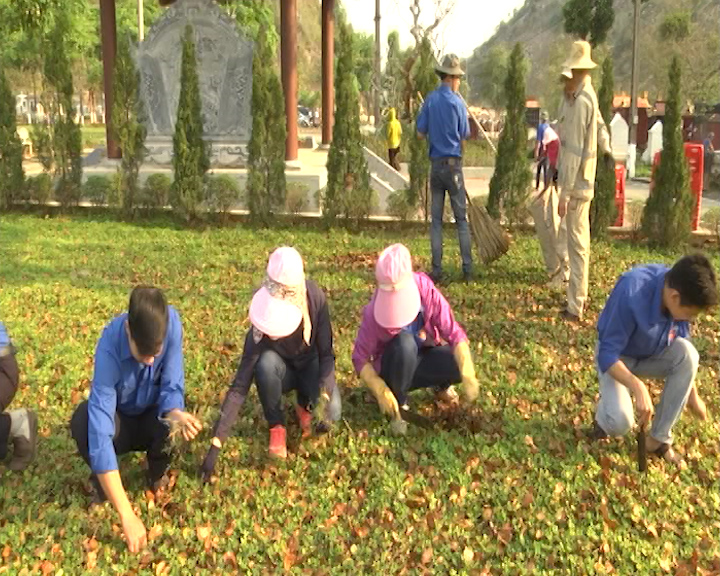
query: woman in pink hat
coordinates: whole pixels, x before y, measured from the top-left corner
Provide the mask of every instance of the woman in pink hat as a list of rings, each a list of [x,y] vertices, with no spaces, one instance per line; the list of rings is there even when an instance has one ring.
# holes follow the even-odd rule
[[[322,290],[313,282],[305,279],[302,257],[293,247],[280,247],[271,254],[262,286],[253,296],[249,311],[251,327],[246,336],[243,352],[235,377],[225,398],[208,454],[201,467],[205,480],[212,474],[219,451],[229,434],[254,378],[270,431],[269,452],[272,457],[283,458],[287,456],[285,422],[281,396],[291,390],[296,390],[297,400],[295,408],[303,436],[311,435],[313,409],[318,408],[317,413],[324,426],[340,418],[340,398],[335,379],[335,361],[330,318],[326,298]]]
[[[362,320],[355,343],[352,358],[356,371],[377,398],[381,411],[391,418],[393,431],[404,433],[405,425],[401,415],[401,407],[406,407],[408,391],[420,388],[434,388],[440,401],[456,403],[459,399],[452,385],[461,382],[461,392],[466,400],[474,401],[478,394],[478,385],[465,331],[456,321],[448,303],[426,274],[413,272],[410,252],[403,244],[395,244],[383,250],[376,264],[377,287],[369,304],[364,308]]]

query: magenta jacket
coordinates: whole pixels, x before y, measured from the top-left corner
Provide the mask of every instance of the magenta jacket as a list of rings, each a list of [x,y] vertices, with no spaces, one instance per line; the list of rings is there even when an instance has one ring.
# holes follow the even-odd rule
[[[428,345],[440,345],[443,341],[454,347],[464,341],[468,341],[465,331],[455,319],[450,305],[428,276],[423,273],[415,272],[414,277],[420,293],[421,304],[425,320],[424,328],[427,335]],[[389,330],[378,325],[374,317],[373,310],[375,299],[375,293],[369,304],[364,307],[362,319],[355,342],[351,360],[358,375],[367,362],[371,362],[377,373],[380,373],[382,355],[385,347],[390,340],[401,331]]]

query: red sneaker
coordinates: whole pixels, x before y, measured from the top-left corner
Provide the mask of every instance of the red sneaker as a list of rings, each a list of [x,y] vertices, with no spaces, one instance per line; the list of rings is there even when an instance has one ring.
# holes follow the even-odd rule
[[[296,403],[295,409],[302,433],[302,438],[309,437],[312,433],[312,413],[307,410]]]
[[[284,459],[287,457],[286,437],[286,428],[282,425],[277,425],[271,428],[270,427],[269,450],[270,456],[275,458]]]

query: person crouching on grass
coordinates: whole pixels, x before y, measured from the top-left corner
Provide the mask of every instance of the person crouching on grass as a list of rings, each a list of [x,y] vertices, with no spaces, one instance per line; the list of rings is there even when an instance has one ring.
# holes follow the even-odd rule
[[[641,377],[664,379],[663,391],[655,413],[646,443],[647,451],[680,467],[684,466],[683,458],[672,449],[672,430],[686,404],[701,419],[707,419],[706,407],[698,392],[695,382],[700,355],[689,339],[690,329],[689,322],[701,312],[718,304],[718,291],[715,272],[706,256],[698,254],[683,257],[670,269],[662,265],[649,265],[637,267],[622,275],[611,293],[598,321],[597,367],[600,385],[600,397],[596,411],[593,438],[624,436],[634,425],[633,398],[641,427],[649,423],[654,411],[651,395]]]
[[[318,429],[325,432],[330,422],[339,420],[341,408],[339,391],[336,385],[332,330],[327,300],[322,290],[312,281],[305,278],[303,262],[299,253],[292,247],[280,247],[271,254],[262,286],[253,296],[249,311],[251,327],[246,336],[242,356],[234,379],[225,397],[208,453],[201,466],[203,481],[209,481],[213,473],[220,449],[228,437],[254,378],[269,430],[269,456],[285,460],[287,456],[286,431],[282,399],[283,394],[295,389],[297,400],[295,410],[304,438],[312,434],[313,410],[319,420]]]
[[[461,392],[467,401],[472,402],[477,398],[479,386],[475,373],[466,333],[456,321],[449,304],[427,275],[413,272],[410,252],[403,244],[394,244],[385,249],[379,257],[376,266],[377,287],[369,304],[365,307],[355,343],[352,359],[356,372],[375,396],[382,412],[391,417],[391,431],[403,435],[407,429],[399,408],[406,406],[409,391],[421,388],[433,388],[439,401],[457,405],[459,398],[452,384],[461,383]]]
[[[168,305],[162,290],[149,286],[138,286],[131,292],[128,311],[113,319],[105,328],[97,345],[94,361],[94,370],[89,399],[79,405],[72,416],[70,428],[80,454],[92,470],[91,483],[95,492],[94,504],[109,500],[120,515],[125,540],[131,553],[136,553],[147,544],[146,529],[142,521],[134,512],[122,483],[118,468],[117,456],[134,451],[145,451],[147,455],[147,480],[150,489],[157,494],[168,487],[171,456],[169,443],[171,431],[180,431],[185,440],[192,440],[202,428],[202,423],[184,409],[184,375],[181,320],[177,310]]]

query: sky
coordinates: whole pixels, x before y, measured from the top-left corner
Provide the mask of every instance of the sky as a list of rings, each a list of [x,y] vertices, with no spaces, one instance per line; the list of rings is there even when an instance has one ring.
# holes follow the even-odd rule
[[[440,26],[441,33],[439,45],[443,52],[453,52],[462,57],[470,56],[475,48],[492,36],[496,27],[511,15],[513,11],[524,4],[524,0],[455,0],[455,6],[453,11]],[[385,51],[387,34],[395,29],[399,32],[402,47],[407,47],[414,43],[409,31],[412,23],[412,17],[409,8],[412,0],[380,0],[381,14],[381,36]],[[374,34],[375,1],[371,0],[342,0],[353,28],[358,31]],[[435,0],[421,0],[421,23],[429,24],[433,21]]]

